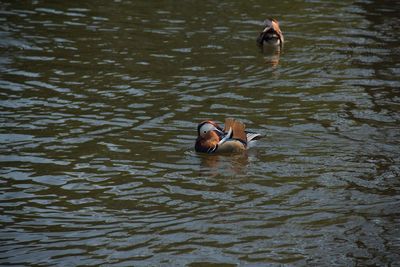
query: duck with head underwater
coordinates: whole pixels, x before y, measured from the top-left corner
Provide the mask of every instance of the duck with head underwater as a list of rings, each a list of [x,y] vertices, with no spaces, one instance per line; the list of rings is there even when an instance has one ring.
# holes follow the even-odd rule
[[[281,30],[279,26],[279,22],[275,19],[271,18],[269,18],[264,21],[263,25],[264,29],[263,30],[259,35],[257,39],[257,43],[261,48],[265,44],[267,44],[275,46],[279,46],[279,48],[282,48],[284,42],[284,38]]]
[[[197,128],[198,136],[196,140],[195,147],[196,152],[210,153],[232,153],[241,152],[247,149],[252,142],[261,138],[262,136],[261,134],[245,131],[245,124],[237,120],[228,117],[225,121],[224,129],[213,121],[204,121],[199,124]]]

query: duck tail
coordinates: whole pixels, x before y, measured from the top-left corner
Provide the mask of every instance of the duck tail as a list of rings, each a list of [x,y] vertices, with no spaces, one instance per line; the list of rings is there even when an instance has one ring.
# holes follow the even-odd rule
[[[253,141],[258,140],[264,137],[262,134],[251,132],[246,132],[247,142],[249,142]]]

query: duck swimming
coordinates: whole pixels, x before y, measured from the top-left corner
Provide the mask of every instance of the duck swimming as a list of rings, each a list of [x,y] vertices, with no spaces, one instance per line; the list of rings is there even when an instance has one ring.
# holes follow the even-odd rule
[[[263,30],[259,35],[257,39],[257,43],[261,48],[264,44],[268,44],[277,46],[282,47],[284,42],[284,38],[279,26],[279,24],[277,20],[272,18],[269,18],[265,20],[263,25],[264,29]]]
[[[198,136],[196,140],[195,147],[196,152],[210,153],[229,153],[240,152],[246,150],[252,142],[261,138],[263,136],[257,133],[245,131],[245,124],[237,120],[228,117],[225,121],[224,129],[213,121],[204,121],[199,124],[197,128]]]

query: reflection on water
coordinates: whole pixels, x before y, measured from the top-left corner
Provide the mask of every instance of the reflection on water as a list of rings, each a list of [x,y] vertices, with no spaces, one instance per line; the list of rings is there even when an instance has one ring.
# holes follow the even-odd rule
[[[284,51],[278,48],[265,46],[260,49],[264,56],[264,58],[266,65],[268,65],[272,67],[277,67],[279,63],[280,55],[280,54]]]
[[[201,170],[202,175],[207,177],[224,176],[233,176],[242,174],[246,174],[247,167],[252,159],[248,152],[245,152],[240,154],[214,155],[197,155],[201,162],[200,166],[204,167]]]
[[[399,19],[400,5],[392,1],[332,1],[292,2],[272,1],[266,10],[263,1],[224,1],[178,2],[87,1],[83,3],[57,2],[4,2],[0,9],[0,124],[0,261],[1,265],[54,265],[193,266],[217,263],[232,265],[362,265],[395,266],[399,261],[399,181],[400,171],[399,96],[400,80]],[[223,121],[227,116],[243,120],[249,128],[264,135],[256,147],[240,155],[199,155],[193,151],[197,123],[205,119]],[[272,49],[259,50],[255,43],[260,25],[266,17],[277,17],[285,36],[285,48],[280,51]]]

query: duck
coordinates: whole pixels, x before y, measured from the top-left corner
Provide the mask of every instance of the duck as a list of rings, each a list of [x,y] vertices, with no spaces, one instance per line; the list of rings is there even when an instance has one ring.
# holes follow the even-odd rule
[[[197,129],[197,133],[198,135],[195,144],[195,151],[198,152],[211,154],[218,153],[235,153],[244,151],[256,140],[260,139],[262,135],[258,133],[246,131],[244,122],[231,118],[227,118],[223,128],[218,124],[215,121],[209,120],[204,121],[198,124]]]
[[[273,18],[269,18],[264,21],[263,25],[264,29],[263,30],[259,35],[257,39],[257,43],[261,48],[265,44],[269,44],[274,46],[278,46],[282,48],[284,42],[284,38],[281,30],[279,26],[279,22],[275,19]]]

